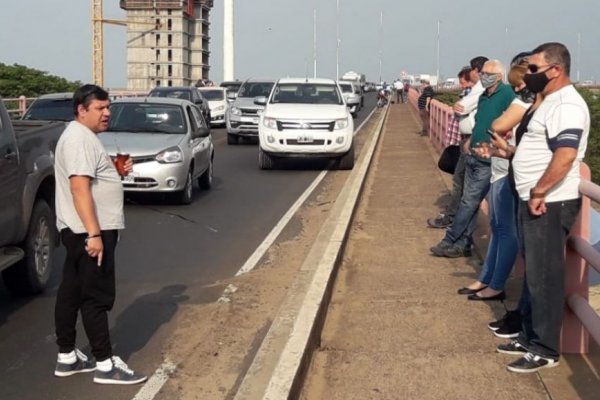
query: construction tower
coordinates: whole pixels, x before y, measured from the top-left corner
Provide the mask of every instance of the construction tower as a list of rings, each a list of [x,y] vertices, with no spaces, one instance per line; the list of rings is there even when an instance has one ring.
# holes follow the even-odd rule
[[[213,6],[213,0],[120,0],[120,7],[127,11],[127,62],[128,90],[148,91],[157,86],[191,86],[201,79],[209,79],[209,45],[210,41],[209,30],[209,19],[210,11]],[[154,22],[155,26],[149,27],[147,22]]]

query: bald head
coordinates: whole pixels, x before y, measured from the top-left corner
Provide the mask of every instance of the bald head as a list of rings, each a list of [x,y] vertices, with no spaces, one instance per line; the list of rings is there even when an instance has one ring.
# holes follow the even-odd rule
[[[482,69],[482,72],[492,73],[495,74],[501,74],[503,77],[505,69],[504,66],[501,61],[497,60],[493,59],[495,60],[490,60],[485,63]]]

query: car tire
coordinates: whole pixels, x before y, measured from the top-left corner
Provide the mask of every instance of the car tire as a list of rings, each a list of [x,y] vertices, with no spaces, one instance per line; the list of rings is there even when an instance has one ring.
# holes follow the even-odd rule
[[[193,196],[193,185],[192,170],[191,167],[187,174],[186,181],[184,189],[176,193],[176,197],[177,203],[183,205],[187,205],[191,204]]]
[[[41,292],[45,289],[51,274],[53,266],[55,244],[57,243],[56,232],[54,228],[55,216],[47,202],[39,198],[35,203],[32,212],[26,238],[20,247],[25,251],[25,258],[11,267],[3,271],[3,278],[8,290],[14,294],[20,295],[25,294],[36,294]]]
[[[354,144],[352,144],[350,148],[347,153],[346,153],[337,160],[337,169],[342,170],[352,170],[354,166],[354,160],[355,156],[354,151]]]
[[[239,143],[238,137],[236,135],[228,133],[227,136],[227,144],[230,145],[235,145]]]
[[[204,173],[198,178],[198,183],[201,189],[205,190],[209,190],[212,188],[213,178],[213,156],[211,155],[208,166]]]
[[[267,170],[275,168],[275,162],[272,156],[265,152],[259,147],[258,161],[260,169]]]

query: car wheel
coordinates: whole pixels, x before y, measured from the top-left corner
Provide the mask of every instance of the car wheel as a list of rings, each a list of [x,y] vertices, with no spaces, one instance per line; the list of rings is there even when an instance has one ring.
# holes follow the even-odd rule
[[[353,169],[354,163],[354,144],[352,144],[350,148],[347,153],[346,153],[338,159],[337,164],[337,168],[341,170],[349,170]]]
[[[212,186],[213,178],[213,156],[211,156],[208,167],[207,168],[203,174],[198,179],[198,183],[201,189],[208,190],[210,190]]]
[[[238,144],[239,143],[238,138],[236,135],[230,134],[228,132],[227,137],[227,144],[230,145]]]
[[[192,202],[193,192],[193,183],[192,172],[191,168],[188,172],[185,185],[183,190],[177,193],[177,203],[184,205],[188,205]]]
[[[259,147],[258,161],[260,169],[266,170],[275,168],[275,162],[272,156],[265,152]]]
[[[52,271],[54,256],[54,251],[56,240],[56,231],[54,227],[55,216],[46,201],[40,199],[34,204],[26,238],[20,247],[25,251],[25,258],[18,263],[3,272],[3,278],[8,289],[15,294],[32,294],[42,292],[46,286]]]

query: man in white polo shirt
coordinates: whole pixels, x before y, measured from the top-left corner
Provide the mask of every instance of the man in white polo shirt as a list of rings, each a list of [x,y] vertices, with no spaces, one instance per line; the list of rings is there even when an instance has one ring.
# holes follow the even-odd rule
[[[526,373],[558,365],[560,353],[560,332],[564,305],[565,257],[564,253],[566,238],[579,212],[581,202],[578,188],[580,180],[580,164],[585,155],[590,125],[589,110],[584,100],[570,82],[570,54],[566,47],[559,43],[547,43],[537,47],[529,58],[528,72],[524,78],[528,90],[543,95],[543,100],[535,112],[513,158],[515,181],[520,200],[519,213],[526,266],[526,283],[531,300],[531,309],[525,312],[522,329],[517,340],[505,346],[515,348],[511,354],[523,353],[523,357],[508,365],[508,369],[513,372]]]

